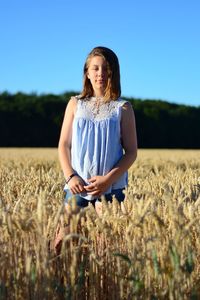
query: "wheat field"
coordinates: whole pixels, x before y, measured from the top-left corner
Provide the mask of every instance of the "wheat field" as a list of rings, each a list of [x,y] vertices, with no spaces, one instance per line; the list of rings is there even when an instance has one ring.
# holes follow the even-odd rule
[[[0,148],[0,299],[16,300],[51,299],[87,299],[92,300],[117,299],[150,299],[200,299],[200,150],[139,150],[137,159],[129,171],[129,185],[123,207],[119,205],[114,199],[111,205],[102,200],[102,214],[98,215],[92,205],[76,214],[74,204],[70,216],[65,215],[63,204],[63,190],[64,182],[62,172],[58,160],[56,149],[30,149]],[[66,233],[64,237],[60,254],[56,255],[50,247],[51,242],[54,238],[58,224],[64,225],[68,224]]]

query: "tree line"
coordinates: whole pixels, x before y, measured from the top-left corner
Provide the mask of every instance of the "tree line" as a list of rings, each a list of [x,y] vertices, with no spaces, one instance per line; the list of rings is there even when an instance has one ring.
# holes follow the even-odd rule
[[[27,94],[19,92],[15,94],[5,92],[0,93],[0,147],[57,147],[61,127],[66,105],[71,96],[78,94],[77,92],[67,92],[60,95],[48,94],[44,94],[38,95],[37,93]],[[122,97],[131,103],[135,113],[139,148],[173,148],[196,149],[200,149],[200,107],[195,107],[170,103],[166,101],[156,100],[144,100],[133,98],[128,98]]]

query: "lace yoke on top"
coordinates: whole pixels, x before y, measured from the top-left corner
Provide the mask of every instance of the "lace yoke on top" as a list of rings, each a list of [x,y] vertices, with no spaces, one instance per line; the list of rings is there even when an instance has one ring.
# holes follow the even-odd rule
[[[123,104],[119,102],[121,101],[115,100],[107,102],[106,102],[101,98],[92,97],[88,98],[82,99],[77,98],[77,110],[76,117],[79,118],[89,119],[92,121],[101,121],[109,118],[116,117],[118,114],[118,108]]]

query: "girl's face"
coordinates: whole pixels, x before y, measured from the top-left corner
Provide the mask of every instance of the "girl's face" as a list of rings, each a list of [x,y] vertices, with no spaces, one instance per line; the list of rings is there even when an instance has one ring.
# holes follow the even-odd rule
[[[94,91],[94,96],[99,97],[104,96],[105,90],[107,85],[108,77],[108,70],[107,63],[103,57],[99,56],[93,56],[90,60],[88,69],[87,74],[87,76],[91,83]]]

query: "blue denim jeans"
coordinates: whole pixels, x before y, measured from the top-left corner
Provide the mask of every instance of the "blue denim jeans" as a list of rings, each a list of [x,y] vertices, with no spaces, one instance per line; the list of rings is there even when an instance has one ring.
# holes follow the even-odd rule
[[[78,194],[74,195],[69,191],[71,190],[67,190],[66,193],[65,200],[65,204],[70,203],[68,202],[72,199],[75,199],[77,206],[82,207],[80,208],[87,207],[89,203],[90,203],[94,205],[96,204],[94,203],[98,201],[101,202],[101,198],[97,198],[92,200],[88,200],[82,197]],[[124,192],[123,194],[124,189],[115,189],[117,190],[113,190],[110,194],[106,194],[102,196],[107,200],[105,201],[112,202],[112,197],[115,196],[116,200],[120,203],[124,201],[125,196]]]

